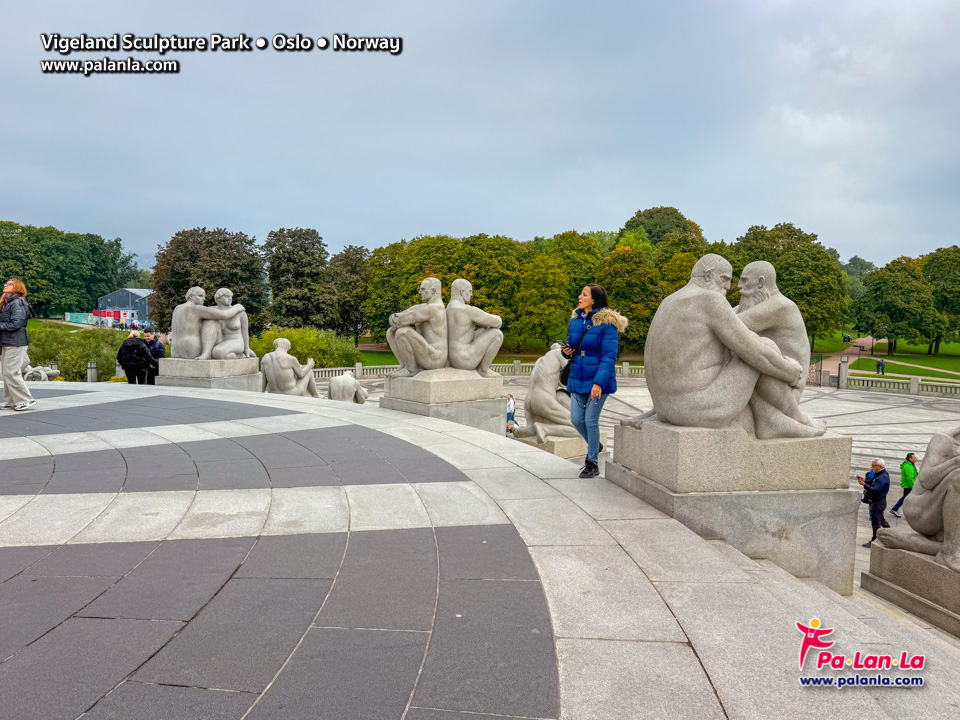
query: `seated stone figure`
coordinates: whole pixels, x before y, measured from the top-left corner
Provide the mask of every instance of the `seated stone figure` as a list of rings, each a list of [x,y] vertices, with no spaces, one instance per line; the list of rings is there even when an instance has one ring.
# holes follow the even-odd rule
[[[549,352],[537,360],[531,375],[529,386],[524,402],[524,412],[527,422],[526,427],[513,429],[514,437],[521,438],[536,436],[538,442],[543,443],[548,436],[559,437],[578,437],[579,434],[570,421],[570,397],[559,389],[560,374],[566,361],[561,352],[561,345],[554,343]]]
[[[261,368],[263,379],[263,392],[303,396],[319,397],[313,373],[314,361],[311,357],[306,365],[302,365],[297,358],[289,354],[291,345],[289,340],[285,338],[278,338],[273,342],[274,352],[265,354],[261,360]]]
[[[739,283],[740,303],[735,310],[739,318],[747,328],[763,337],[773,340],[784,356],[795,360],[806,369],[810,363],[810,347],[803,317],[795,303],[780,293],[776,283],[776,270],[770,262],[758,261],[744,266]],[[760,374],[750,405],[753,416],[756,435],[758,439],[812,437],[821,436],[826,431],[826,424],[811,418],[800,410],[799,401],[805,386],[806,374],[798,385],[791,387],[777,378]]]
[[[249,348],[249,319],[241,305],[233,306],[233,292],[227,288],[219,288],[215,294],[214,299],[220,311],[228,311],[235,307],[240,307],[240,311],[227,318],[204,320],[201,330],[202,352],[198,360],[210,359],[219,360],[255,357],[255,353]]]
[[[876,534],[885,547],[903,549],[936,556],[936,561],[960,573],[960,427],[956,427],[950,434],[935,434],[930,440],[913,490],[903,502],[903,515],[913,531],[905,531],[901,529],[882,529]]]
[[[778,381],[785,390],[801,385],[806,371],[795,359],[783,355],[773,340],[761,337],[747,328],[727,301],[725,295],[732,281],[732,266],[720,255],[708,254],[698,260],[693,269],[688,284],[662,301],[650,325],[644,352],[647,384],[653,403],[652,411],[621,423],[638,428],[646,417],[655,417],[678,426],[725,428],[752,421],[751,413],[747,409],[756,389],[758,378],[766,375]]]
[[[449,363],[453,368],[467,370],[477,370],[482,377],[498,377],[489,367],[502,345],[503,338],[501,317],[486,312],[469,304],[473,292],[471,283],[463,278],[454,280],[451,289],[451,298],[446,309],[446,316],[448,332],[448,351]]]
[[[430,277],[421,282],[420,295],[424,302],[399,313],[392,314],[389,319],[390,327],[386,333],[387,342],[399,361],[400,368],[391,375],[395,377],[410,377],[423,370],[437,369],[446,366],[448,357],[448,343],[447,320],[441,294],[441,285],[438,279]]]
[[[245,314],[244,307],[240,304],[229,307],[204,307],[205,291],[201,288],[196,286],[189,289],[186,294],[186,302],[174,307],[171,323],[171,357],[185,359],[210,359],[213,346],[216,345],[220,332],[219,325],[204,325],[204,321],[216,321],[233,319],[241,313]]]
[[[330,379],[329,387],[329,399],[341,402],[348,402],[356,404],[364,404],[368,396],[367,392],[356,378],[353,371],[347,371],[342,375]]]
[[[50,381],[60,376],[59,371],[46,366],[39,366],[35,367],[31,366],[29,356],[24,354],[23,359],[23,363],[21,367],[21,374],[25,381]]]

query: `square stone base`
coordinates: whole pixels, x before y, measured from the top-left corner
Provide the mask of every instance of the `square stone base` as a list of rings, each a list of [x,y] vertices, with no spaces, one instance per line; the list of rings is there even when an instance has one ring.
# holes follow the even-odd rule
[[[454,403],[468,401],[498,399],[503,395],[503,382],[501,377],[487,378],[482,377],[474,370],[460,370],[449,368],[422,371],[412,377],[398,377],[388,376],[385,381],[384,397],[427,404]]]
[[[255,357],[229,360],[199,360],[176,358],[163,358],[159,360],[158,377],[216,378],[220,378],[255,374],[259,372],[259,359]]]
[[[536,436],[525,438],[513,438],[518,441],[545,451],[565,459],[582,461],[587,453],[587,443],[579,435],[575,437],[563,438],[551,436],[547,436],[544,443],[538,442]],[[600,438],[600,444],[608,446],[608,437],[606,432],[601,431]]]
[[[503,398],[441,403],[425,403],[385,396],[380,399],[380,407],[442,419],[494,433],[503,436],[506,432],[506,416],[507,398]]]
[[[859,507],[859,492],[849,488],[839,489],[676,493],[612,460],[605,465],[606,478],[679,521],[706,539],[721,539],[753,559],[768,559],[797,577],[812,577],[840,594],[849,595],[853,590],[857,514]],[[726,470],[703,461],[703,473],[716,472],[726,477]],[[615,442],[615,455],[620,451]]]
[[[898,549],[887,548],[878,540],[871,545],[870,571],[861,574],[861,587],[893,603],[954,635],[960,636],[960,574],[937,562],[934,556]]]
[[[196,377],[166,376],[158,375],[155,380],[157,386],[171,386],[210,389],[224,389],[262,393],[262,372],[248,374],[220,377]]]
[[[774,490],[846,489],[849,484],[852,438],[827,434],[818,438],[758,440],[739,427],[724,429],[681,427],[658,421],[645,421],[639,430],[621,425],[615,426],[614,461],[676,493]]]

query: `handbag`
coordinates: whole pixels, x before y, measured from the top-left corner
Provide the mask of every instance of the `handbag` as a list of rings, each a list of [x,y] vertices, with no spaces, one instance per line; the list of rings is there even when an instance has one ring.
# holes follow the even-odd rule
[[[589,331],[593,327],[591,322],[585,329],[584,332],[576,346],[572,348],[573,352],[567,362],[561,370],[559,382],[562,387],[563,391],[569,393],[566,389],[569,380],[569,376],[572,363],[572,359],[576,356],[583,341]]]

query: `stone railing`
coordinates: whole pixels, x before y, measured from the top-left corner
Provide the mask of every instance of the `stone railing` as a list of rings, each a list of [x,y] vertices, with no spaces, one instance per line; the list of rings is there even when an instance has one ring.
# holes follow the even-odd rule
[[[846,387],[840,389],[863,390],[867,390],[891,393],[911,394],[911,383],[909,379],[894,379],[849,377],[846,383]]]
[[[364,365],[358,362],[354,367],[339,367],[317,368],[313,369],[315,380],[327,379],[338,376],[351,369],[358,379],[375,379],[384,377],[391,372],[398,369],[400,365]],[[490,366],[494,371],[504,376],[523,376],[532,374],[535,363],[525,363],[518,360],[508,363],[494,363]],[[644,366],[627,362],[623,362],[616,365],[616,375],[621,377],[644,378]]]
[[[850,376],[847,364],[841,363],[840,367],[838,387],[842,389],[859,390],[903,394],[943,397],[960,399],[960,383],[939,382],[917,376],[898,378]]]

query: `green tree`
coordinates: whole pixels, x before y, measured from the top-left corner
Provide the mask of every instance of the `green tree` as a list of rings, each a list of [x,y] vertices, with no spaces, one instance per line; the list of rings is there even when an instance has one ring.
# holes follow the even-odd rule
[[[270,231],[263,249],[269,269],[269,280],[272,293],[272,304],[268,313],[272,322],[288,328],[309,327],[332,328],[338,325],[338,299],[330,285],[328,274],[328,252],[321,236],[315,229],[293,228]]]
[[[500,316],[503,321],[503,331],[508,334],[513,330],[519,311],[518,299],[520,276],[519,243],[509,237],[481,234],[462,239],[457,263],[461,269],[460,276],[470,281],[474,292],[472,303],[486,311]]]
[[[624,344],[635,349],[641,349],[645,342],[651,320],[663,296],[660,285],[660,274],[654,265],[639,252],[629,247],[621,247],[616,249],[603,259],[597,275],[597,281],[607,292],[611,307],[615,308],[629,320],[628,327],[621,339]]]
[[[604,256],[608,254],[617,246],[619,234],[615,231],[592,231],[583,233],[583,235],[592,239],[595,243],[600,253]]]
[[[939,249],[927,256],[922,269],[923,276],[932,286],[935,307],[943,316],[943,325],[942,332],[936,334],[932,339],[931,346],[928,351],[939,355],[940,344],[945,339],[954,340],[960,333],[960,284],[960,247],[954,245],[949,247]]]
[[[31,244],[26,229],[15,222],[0,222],[0,274],[0,283],[14,277],[21,279],[28,289],[28,300],[33,306],[36,301],[34,295],[40,292],[44,270],[44,260],[35,245]]]
[[[183,302],[187,290],[193,286],[201,287],[208,292],[208,302],[219,287],[229,287],[234,292],[234,301],[243,305],[249,317],[252,335],[263,328],[267,294],[265,262],[253,239],[241,232],[234,233],[222,228],[211,230],[195,228],[177,232],[166,244],[159,246],[153,274],[153,289],[151,317],[160,329],[169,329],[173,308]]]
[[[877,268],[873,263],[855,255],[849,259],[847,263],[842,265],[842,269],[850,276],[863,280],[868,274]]]
[[[404,309],[409,306],[411,295],[417,291],[414,285],[412,294],[409,288],[407,265],[409,245],[406,241],[398,241],[373,250],[368,261],[368,279],[366,295],[363,305],[363,311],[366,324],[375,340],[383,342],[389,325],[389,316]]]
[[[637,211],[633,217],[628,220],[619,232],[618,237],[623,237],[626,233],[634,230],[639,227],[643,227],[652,245],[657,245],[665,235],[672,232],[679,233],[699,231],[699,226],[688,221],[678,209],[672,207],[661,206]]]
[[[567,294],[568,302],[571,306],[576,304],[576,300],[584,286],[594,282],[601,257],[599,249],[595,241],[591,238],[574,231],[567,231],[553,237],[549,254],[558,259],[568,280]]]
[[[458,262],[461,252],[461,240],[450,236],[438,235],[436,236],[419,236],[408,243],[407,256],[407,283],[408,293],[406,305],[393,309],[393,313],[403,309],[415,302],[420,302],[417,293],[421,281],[428,277],[435,277],[441,281],[444,303],[449,300],[450,287],[454,279],[459,277],[462,269]]]
[[[543,340],[548,349],[553,340],[562,339],[566,336],[565,328],[569,318],[570,308],[567,289],[570,282],[559,260],[554,256],[541,253],[536,255],[521,269],[518,298],[520,311],[517,327],[522,336]]]
[[[888,338],[888,354],[895,354],[898,341],[903,339],[912,344],[919,344],[932,339],[943,331],[944,318],[935,305],[933,287],[916,268],[909,258],[899,258],[868,274],[864,281],[866,291],[857,301],[857,315],[861,329],[871,334],[876,338]]]
[[[623,234],[616,243],[616,248],[629,248],[639,253],[648,261],[653,262],[656,255],[656,250],[650,242],[646,232],[641,225]]]
[[[370,275],[368,266],[369,252],[366,248],[349,245],[330,259],[329,268],[332,288],[337,298],[338,314],[336,330],[340,334],[354,337],[354,347],[358,346],[360,336],[366,328],[366,324],[363,306],[366,296]]]
[[[700,255],[688,252],[678,252],[660,268],[660,282],[661,296],[666,297],[686,285],[690,280],[692,269]]]

